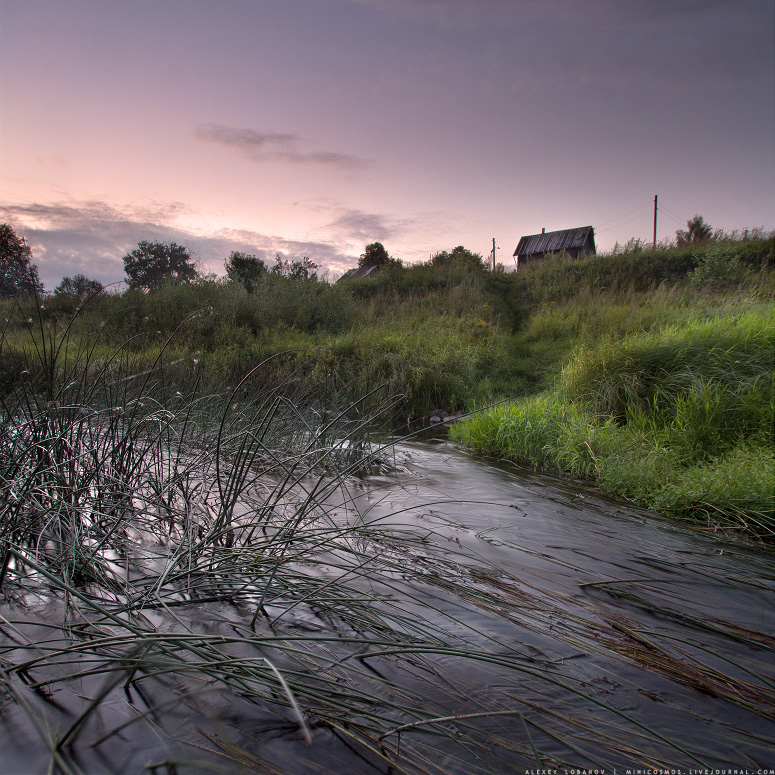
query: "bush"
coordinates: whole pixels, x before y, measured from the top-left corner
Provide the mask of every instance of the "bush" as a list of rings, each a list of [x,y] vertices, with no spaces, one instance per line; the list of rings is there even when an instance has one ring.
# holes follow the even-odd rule
[[[700,257],[694,270],[690,276],[690,281],[695,287],[703,289],[719,290],[741,284],[746,279],[750,277],[752,273],[740,260],[739,253],[726,243],[711,246],[704,255]]]

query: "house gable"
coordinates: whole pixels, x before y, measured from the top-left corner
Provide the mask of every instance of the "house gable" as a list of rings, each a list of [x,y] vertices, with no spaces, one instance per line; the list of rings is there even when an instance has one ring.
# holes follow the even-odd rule
[[[533,260],[541,258],[553,253],[566,252],[575,258],[583,254],[596,254],[596,248],[594,236],[594,230],[592,226],[585,226],[576,228],[523,236],[513,254],[518,261]]]
[[[367,267],[356,267],[347,271],[337,282],[344,280],[355,279],[362,279],[368,277],[373,277],[379,272],[379,267],[375,266],[371,266]]]

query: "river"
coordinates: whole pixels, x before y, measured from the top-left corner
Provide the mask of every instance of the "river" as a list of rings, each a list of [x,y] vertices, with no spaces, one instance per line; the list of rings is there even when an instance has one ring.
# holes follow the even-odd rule
[[[614,768],[635,766],[638,760],[650,766],[774,768],[775,762],[775,565],[773,555],[734,541],[702,525],[689,527],[558,478],[479,458],[440,439],[397,450],[404,474],[372,485],[358,500],[360,509],[374,520],[395,514],[415,530],[427,529],[429,539],[443,547],[456,574],[468,572],[470,586],[499,598],[468,605],[467,623],[504,647],[552,668],[552,676],[568,688],[522,674],[518,692],[501,683],[505,704],[521,709],[547,731],[531,730],[532,741],[547,765]],[[472,677],[468,692],[489,691]],[[441,595],[435,603],[441,611],[450,603]]]
[[[436,636],[435,647],[392,656],[367,647],[359,653],[365,682],[370,670],[379,680],[382,701],[396,709],[395,721],[367,751],[347,737],[347,724],[310,723],[311,746],[305,744],[297,726],[244,701],[243,690],[216,691],[210,700],[190,700],[183,678],[151,687],[145,706],[165,707],[164,714],[129,709],[119,689],[85,677],[71,693],[35,699],[49,724],[53,713],[70,714],[69,728],[83,697],[100,696],[104,701],[88,741],[68,760],[83,772],[149,772],[165,775],[200,772],[249,772],[353,775],[408,772],[468,774],[587,769],[609,773],[642,770],[775,769],[775,562],[772,554],[699,525],[686,527],[574,483],[470,454],[442,438],[387,447],[383,472],[348,482],[340,501],[331,497],[330,513],[336,520],[386,528],[384,541],[372,533],[368,551],[389,558],[392,570],[382,578],[365,575],[358,584],[408,616],[407,633],[418,619]],[[251,606],[212,602],[169,616],[148,612],[160,632],[179,626],[229,641],[231,658],[248,653],[233,633],[248,633]],[[0,714],[1,773],[43,772],[50,758],[36,745],[27,720],[38,706],[28,699],[27,715],[7,701]],[[316,621],[315,610],[298,603],[287,617],[291,631],[331,632],[331,621]],[[3,614],[14,623],[10,638],[53,639],[34,617],[22,618],[5,608]],[[352,652],[322,641],[334,666],[354,658]],[[356,673],[335,680],[355,692]],[[407,713],[422,698],[423,714]],[[168,740],[183,739],[185,755]],[[319,557],[319,573],[326,575],[326,557]],[[141,728],[132,722],[136,716],[152,723]]]

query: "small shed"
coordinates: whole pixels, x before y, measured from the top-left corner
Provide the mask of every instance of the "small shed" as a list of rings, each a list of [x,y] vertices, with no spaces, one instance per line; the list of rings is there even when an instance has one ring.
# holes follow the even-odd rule
[[[565,252],[574,258],[584,254],[597,254],[593,226],[586,226],[577,228],[546,232],[543,228],[541,234],[523,236],[513,254],[517,265],[546,257],[547,255]]]
[[[374,277],[379,271],[379,266],[369,266],[367,267],[356,267],[347,271],[337,282],[348,279],[361,279],[369,277]]]

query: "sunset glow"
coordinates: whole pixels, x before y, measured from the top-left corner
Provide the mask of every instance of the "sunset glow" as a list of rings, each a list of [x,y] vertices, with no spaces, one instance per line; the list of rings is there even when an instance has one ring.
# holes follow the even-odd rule
[[[654,194],[660,195],[658,239],[668,239],[697,212],[716,228],[775,227],[775,195],[775,5],[760,0],[643,2],[539,0],[259,0],[132,2],[0,0],[2,115],[0,217],[29,240],[46,288],[79,271],[107,283],[123,278],[122,255],[142,239],[174,240],[190,247],[204,269],[220,274],[230,250],[245,250],[271,262],[276,251],[290,257],[309,256],[335,276],[354,264],[366,243],[381,240],[392,255],[411,262],[459,244],[486,255],[494,237],[506,266],[521,235],[592,224],[600,251],[632,238],[652,239]]]

